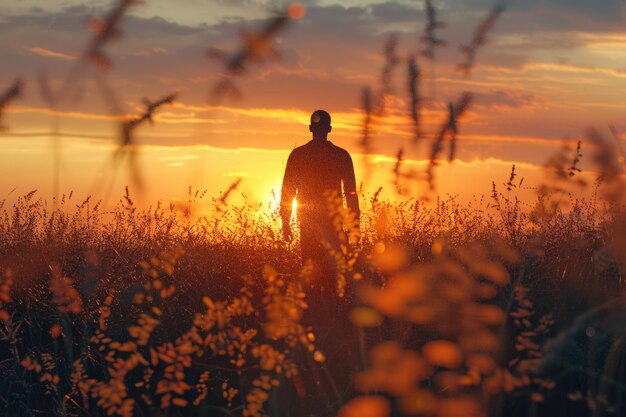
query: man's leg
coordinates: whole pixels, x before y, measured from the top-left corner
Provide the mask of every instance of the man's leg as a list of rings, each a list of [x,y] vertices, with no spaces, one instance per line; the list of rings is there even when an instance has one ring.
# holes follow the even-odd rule
[[[318,287],[319,279],[321,270],[320,257],[320,245],[317,237],[314,231],[310,228],[301,226],[301,250],[303,266],[310,262],[313,268],[313,270],[308,284],[314,287]]]

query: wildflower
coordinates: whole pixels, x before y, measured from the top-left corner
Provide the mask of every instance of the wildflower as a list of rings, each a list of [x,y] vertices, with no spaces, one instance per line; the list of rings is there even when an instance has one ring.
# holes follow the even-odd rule
[[[426,360],[432,365],[442,366],[453,369],[458,367],[462,363],[463,357],[461,349],[455,344],[449,341],[444,340],[430,341],[422,347],[422,352]]]
[[[350,319],[356,326],[363,327],[376,327],[380,325],[383,321],[383,317],[376,311],[366,307],[358,307],[351,310],[350,315]]]
[[[141,313],[137,323],[137,325],[131,326],[128,329],[129,335],[137,340],[138,345],[146,345],[151,335],[154,330],[160,323],[160,321],[146,313]]]
[[[82,310],[82,300],[77,290],[72,286],[73,280],[67,277],[63,277],[59,265],[52,265],[52,277],[50,281],[50,290],[53,296],[52,301],[58,306],[58,310],[63,313],[80,313]]]
[[[62,326],[58,324],[54,324],[50,329],[50,335],[55,339],[61,336],[63,330]]]
[[[383,397],[377,396],[360,396],[350,401],[339,410],[338,417],[387,417],[391,415],[391,408],[388,400]]]
[[[12,287],[14,283],[13,273],[11,269],[6,269],[4,272],[4,277],[0,281],[0,321],[5,321],[9,320],[10,316],[7,310],[5,310],[7,304],[11,303],[12,299],[10,293]]]

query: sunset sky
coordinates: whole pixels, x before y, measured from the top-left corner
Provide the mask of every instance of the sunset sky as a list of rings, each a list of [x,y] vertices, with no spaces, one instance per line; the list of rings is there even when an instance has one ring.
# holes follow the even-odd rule
[[[279,188],[289,151],[309,140],[308,119],[311,112],[319,107],[331,112],[334,128],[329,140],[352,153],[359,183],[364,179],[361,141],[361,93],[364,87],[379,88],[385,41],[392,32],[399,36],[398,53],[404,57],[419,52],[426,18],[423,1],[303,0],[307,15],[291,24],[275,43],[282,59],[251,67],[249,73],[237,83],[244,97],[239,101],[224,99],[218,106],[209,103],[209,91],[222,72],[219,62],[207,58],[206,50],[213,46],[231,52],[238,48],[241,28],[256,30],[277,10],[285,10],[289,3],[258,0],[145,0],[145,4],[133,7],[122,23],[124,37],[106,48],[114,63],[106,76],[126,114],[140,113],[143,98],[155,99],[177,91],[178,101],[158,112],[154,126],[145,125],[138,133],[142,148],[138,161],[146,187],[140,198],[143,203],[185,201],[189,185],[216,197],[238,178],[244,178],[240,189],[253,201],[268,201]],[[513,162],[529,187],[538,182],[541,164],[567,140],[578,140],[588,125],[604,129],[613,122],[620,131],[626,128],[626,3],[622,0],[532,0],[511,2],[478,53],[475,69],[468,78],[454,70],[463,59],[459,46],[470,41],[474,30],[495,4],[493,0],[433,0],[445,27],[436,32],[450,44],[437,50],[434,62],[418,58],[425,77],[422,86],[427,105],[423,114],[425,130],[431,137],[444,120],[448,101],[455,101],[464,90],[474,93],[476,100],[460,125],[457,160],[450,168],[443,162],[437,172],[438,192],[471,196],[489,193],[492,179],[498,186],[506,181]],[[87,15],[102,16],[115,4],[111,1],[31,0],[0,2],[0,87],[3,91],[19,76],[27,82],[24,96],[10,105],[1,121],[9,128],[0,135],[0,198],[39,189],[44,198],[52,195],[53,151],[51,112],[40,96],[37,79],[44,70],[56,89],[67,75],[91,36],[85,25]],[[103,198],[115,173],[112,163],[119,128],[93,76],[86,76],[81,84],[82,95],[58,108],[60,133],[60,190]],[[390,180],[398,148],[405,146],[409,166],[424,167],[431,139],[427,139],[416,149],[410,148],[411,128],[408,113],[405,60],[393,72],[394,91],[387,116],[378,124],[373,139],[373,171],[364,187],[371,192],[380,186],[391,189]],[[122,195],[124,184],[132,184],[123,160],[112,190],[113,200]]]

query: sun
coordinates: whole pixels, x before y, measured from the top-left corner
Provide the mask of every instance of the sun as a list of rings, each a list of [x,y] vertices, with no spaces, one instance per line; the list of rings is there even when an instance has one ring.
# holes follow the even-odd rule
[[[271,197],[270,202],[278,207],[280,206],[281,194],[282,186],[282,182],[276,182],[272,188],[271,186]],[[294,199],[292,203],[292,212],[295,213],[298,207],[297,199]]]

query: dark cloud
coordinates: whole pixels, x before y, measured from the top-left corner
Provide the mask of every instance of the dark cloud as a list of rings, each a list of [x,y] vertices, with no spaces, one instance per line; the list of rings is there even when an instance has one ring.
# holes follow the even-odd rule
[[[477,106],[497,108],[501,109],[506,108],[513,109],[534,106],[544,102],[544,100],[534,95],[521,92],[515,92],[503,90],[496,90],[494,91],[474,93],[475,102]]]
[[[49,36],[54,36],[54,32],[71,32],[81,36],[86,39],[90,36],[85,23],[88,16],[102,16],[106,14],[106,9],[89,6],[70,6],[58,12],[47,13],[35,12],[27,14],[6,16],[6,20],[0,24],[0,33],[7,32],[17,29],[26,30],[45,30]],[[129,15],[124,17],[123,27],[127,36],[170,36],[185,35],[202,32],[207,29],[180,25],[169,21],[161,17],[143,18]],[[42,35],[42,40],[46,38]]]
[[[391,2],[389,3],[385,3],[375,4],[369,7],[370,13],[374,21],[382,22],[395,23],[395,24],[409,22],[414,24],[416,28],[422,27],[422,20],[424,16],[424,12],[413,5],[409,5]]]
[[[461,2],[451,2],[446,4],[446,13],[442,13],[442,18],[446,20],[446,14],[450,14],[455,16],[453,20],[459,20],[462,16],[473,17],[481,13],[485,13],[498,2],[506,4],[507,9],[498,30],[504,33],[520,33],[531,34],[536,31],[567,31],[571,30],[601,32],[624,31],[624,9],[626,5],[623,0],[603,0],[599,1],[579,0],[537,0],[515,1],[481,0],[465,0]]]

